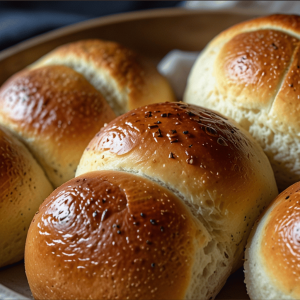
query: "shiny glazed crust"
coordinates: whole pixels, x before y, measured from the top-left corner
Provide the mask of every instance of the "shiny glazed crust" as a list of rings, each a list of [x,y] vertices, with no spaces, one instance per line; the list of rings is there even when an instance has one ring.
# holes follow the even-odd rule
[[[54,191],[40,207],[32,222],[27,239],[25,254],[26,273],[34,299],[183,299],[191,279],[196,250],[203,247],[209,240],[206,230],[192,215],[187,207],[174,195],[170,191],[147,179],[134,175],[121,172],[103,171],[85,174],[71,180]]]
[[[91,139],[104,124],[114,119],[115,115],[101,94],[80,74],[65,66],[47,66],[33,70],[25,70],[15,75],[3,85],[0,91],[0,123],[8,128],[23,141],[44,169],[48,177],[55,187],[74,177],[75,171],[83,151]]]
[[[230,249],[233,268],[240,266],[244,246],[252,225],[262,210],[277,194],[277,190],[272,170],[264,153],[248,133],[221,115],[199,107],[182,103],[162,103],[148,106],[134,110],[115,119],[98,133],[85,150],[77,170],[77,176],[90,171],[107,169],[124,171],[138,174],[157,182],[177,194],[191,208],[193,212],[205,225],[215,239],[224,242]]]
[[[271,167],[261,148],[251,139],[250,135],[223,116],[203,108],[182,103],[160,103],[139,108],[120,116],[101,129],[85,150],[77,171],[78,176],[60,187],[43,203],[30,228],[26,244],[25,263],[29,284],[35,298],[60,299],[76,298],[107,299],[192,299],[207,300],[216,296],[232,271],[241,265],[244,246],[252,225],[262,210],[278,193]]]
[[[298,145],[299,141],[300,123],[298,115],[300,108],[300,62],[300,16],[274,15],[241,23],[221,33],[210,43],[199,57],[190,74],[184,98],[186,102],[195,104],[214,109],[234,119],[243,127],[250,132],[263,148],[271,162],[279,188],[282,190],[300,179],[300,151]]]
[[[264,213],[253,230],[249,239],[246,250],[246,255],[245,270],[247,289],[251,299],[299,299],[300,295],[299,280],[300,271],[298,261],[300,253],[300,241],[299,237],[300,227],[300,183],[298,182],[287,189],[278,196]]]
[[[44,199],[51,193],[52,189],[51,185],[48,181],[44,173],[40,167],[24,145],[22,144],[5,129],[0,126],[0,220],[0,267],[17,262],[23,258],[26,235],[31,221],[37,209]]]
[[[135,52],[117,43],[108,41],[96,40],[84,40],[61,46],[45,56],[30,67],[35,68],[46,65],[65,65],[83,74],[88,81],[98,90],[102,93],[116,114],[120,115],[132,109],[148,104],[166,101],[175,101],[174,95],[167,80],[159,74],[154,65],[148,63],[146,59],[142,57]]]

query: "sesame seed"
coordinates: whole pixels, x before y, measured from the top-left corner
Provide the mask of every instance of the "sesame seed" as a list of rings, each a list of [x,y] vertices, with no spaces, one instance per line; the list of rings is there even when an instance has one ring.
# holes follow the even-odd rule
[[[96,217],[98,215],[97,211],[94,211],[92,215],[94,216],[92,217]]]
[[[171,153],[170,151],[169,158],[174,158],[174,156],[172,152]]]
[[[193,164],[193,158],[189,158],[186,160],[188,164]]]
[[[162,137],[161,131],[162,130],[158,129],[158,137]]]
[[[116,232],[119,234],[121,234],[121,231],[119,230]]]
[[[140,214],[141,217],[145,217],[145,214],[143,213]]]
[[[185,112],[190,116],[194,116],[195,115],[191,112],[189,111]]]
[[[159,126],[157,125],[150,125],[149,123],[148,128],[150,129],[157,128]]]
[[[150,219],[150,223],[153,225],[156,225],[156,221],[154,219]]]
[[[109,209],[105,209],[102,214],[101,218],[101,222],[103,222],[105,217],[108,210]]]

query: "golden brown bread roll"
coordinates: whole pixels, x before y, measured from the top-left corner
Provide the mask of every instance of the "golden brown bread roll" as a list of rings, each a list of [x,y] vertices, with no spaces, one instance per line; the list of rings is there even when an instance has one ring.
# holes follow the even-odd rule
[[[27,239],[25,255],[26,273],[31,290],[35,299],[183,299],[196,270],[194,262],[198,264],[210,255],[205,253],[204,247],[211,239],[203,225],[193,216],[188,208],[173,193],[148,179],[122,172],[103,171],[85,174],[71,180],[54,191],[41,206],[30,227]]]
[[[252,226],[264,207],[278,194],[273,172],[267,158],[260,147],[247,132],[232,121],[214,112],[195,106],[182,103],[162,103],[145,106],[127,113],[112,121],[94,137],[84,152],[76,173],[83,178],[88,172],[98,170],[111,170],[124,172],[128,175],[133,174],[156,183],[176,196],[202,225],[201,232],[205,232],[206,238],[199,257],[195,258],[190,280],[176,299],[205,299],[215,297],[232,271],[241,266],[244,247]],[[108,291],[113,289],[112,281],[104,294],[107,299],[113,298]],[[129,188],[135,189],[142,185],[129,180]],[[145,197],[151,197],[151,193],[145,192]],[[132,253],[132,261],[136,254]],[[116,279],[115,286],[120,283]],[[128,260],[126,255],[124,261]]]
[[[115,115],[101,94],[79,73],[65,66],[46,66],[32,70],[25,70],[15,75],[2,86],[0,92],[0,123],[6,127],[22,140],[42,166],[51,182],[56,187],[74,177],[75,171],[83,151],[91,139],[104,124],[114,119]]]
[[[42,202],[51,192],[52,188],[43,171],[29,152],[26,147],[15,138],[5,129],[0,126],[0,220],[0,267],[17,262],[23,258],[26,235],[31,221],[37,209]]]
[[[274,170],[277,183],[280,190],[282,190],[300,179],[300,120],[298,114],[300,107],[300,55],[300,17],[287,15],[274,15],[248,21],[235,26],[225,31],[212,40],[196,61],[190,74],[184,98],[186,102],[195,104],[214,109],[234,119],[256,139],[263,148],[269,159]]]
[[[245,273],[245,281],[247,286],[247,290],[251,299],[299,299],[300,295],[299,277],[300,273],[299,263],[300,247],[300,183],[298,182],[288,188],[278,196],[266,210],[254,228],[249,239],[246,250]]]
[[[135,52],[117,43],[113,42],[94,39],[95,40],[85,40],[76,42],[61,46],[43,57],[30,67],[35,68],[47,65],[65,65],[72,68],[78,72],[83,74],[88,81],[98,90],[102,93],[116,114],[120,115],[132,109],[149,104],[167,101],[176,101],[174,94],[168,82],[163,76],[159,74],[155,67],[144,58]]]
[[[155,67],[133,51],[116,43],[97,40],[85,40],[62,46],[42,58],[28,69],[20,72],[8,80],[2,87],[0,91],[0,123],[9,129],[24,142],[42,166],[53,185],[57,187],[73,177],[80,158],[84,149],[88,143],[104,124],[116,117],[109,105],[119,114],[136,107],[164,99],[168,101],[175,101],[173,93],[167,81],[157,71]]]

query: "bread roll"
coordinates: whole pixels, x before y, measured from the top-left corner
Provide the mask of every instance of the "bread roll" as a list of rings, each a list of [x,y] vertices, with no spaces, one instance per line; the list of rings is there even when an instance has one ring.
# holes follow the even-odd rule
[[[166,101],[176,101],[175,97],[167,80],[156,70],[155,66],[133,51],[117,43],[113,42],[98,40],[85,40],[76,42],[61,46],[45,56],[30,67],[35,68],[46,65],[65,65],[72,68],[83,75],[96,89],[102,93],[116,114],[120,115],[132,109],[148,104]]]
[[[0,92],[0,123],[6,127],[22,140],[42,166],[51,182],[56,187],[74,177],[75,171],[83,151],[91,139],[103,125],[113,119],[115,115],[101,94],[79,73],[65,66],[46,66],[32,70],[25,70],[15,75],[2,86]]]
[[[208,299],[215,296],[222,287],[231,271],[241,266],[244,247],[252,226],[264,207],[278,194],[273,172],[268,160],[260,147],[251,137],[248,133],[232,121],[216,113],[196,106],[180,103],[160,103],[146,106],[132,111],[119,117],[111,122],[96,135],[85,150],[78,167],[76,175],[80,175],[94,170],[113,170],[131,173],[150,180],[169,190],[177,196],[205,228],[210,237],[202,250],[211,258],[203,258],[199,264],[195,263],[194,279],[190,281],[189,292],[183,297],[178,295],[178,299]]]
[[[23,258],[24,253],[25,241],[28,228],[33,217],[39,206],[46,197],[52,192],[52,188],[41,168],[23,144],[22,144],[5,129],[0,126],[0,220],[0,267],[17,262]]]
[[[248,293],[251,299],[300,299],[300,293],[299,278],[300,274],[299,256],[300,254],[300,201],[300,181],[287,189],[276,198],[264,213],[254,228],[249,239],[246,250],[245,273],[245,279]]]
[[[282,190],[300,179],[300,119],[298,115],[300,108],[300,47],[300,17],[285,15],[273,15],[248,21],[235,26],[223,32],[213,39],[198,58],[191,71],[184,97],[184,101],[214,109],[225,115],[234,119],[256,139],[263,148],[271,163],[279,189]]]
[[[69,181],[54,191],[41,206],[31,225],[28,235],[25,254],[26,273],[31,290],[35,299],[183,299],[188,292],[188,288],[196,278],[197,268],[210,261],[211,254],[205,253],[205,247],[211,238],[204,226],[193,216],[188,208],[171,192],[148,179],[122,172],[104,171],[85,174]]]

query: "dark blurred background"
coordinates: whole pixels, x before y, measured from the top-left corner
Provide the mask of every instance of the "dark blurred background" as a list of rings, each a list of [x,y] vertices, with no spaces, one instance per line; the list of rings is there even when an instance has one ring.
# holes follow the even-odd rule
[[[173,7],[180,6],[180,1],[29,1],[0,1],[0,51],[32,37],[50,31],[54,29],[86,20],[99,17],[126,12],[152,9]]]

